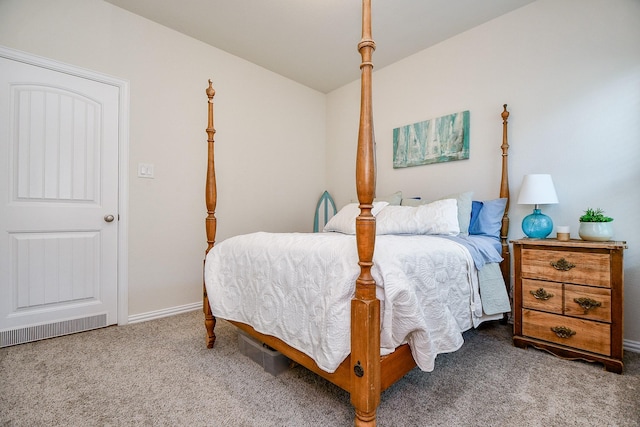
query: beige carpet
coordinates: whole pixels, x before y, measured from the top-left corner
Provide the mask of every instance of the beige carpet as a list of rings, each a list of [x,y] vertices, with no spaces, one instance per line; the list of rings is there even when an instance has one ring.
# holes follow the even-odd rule
[[[276,377],[264,372],[260,366],[238,352],[236,330],[225,322],[218,322],[216,347],[211,350],[204,349],[204,329],[200,312],[192,312],[162,319],[120,327],[114,327],[12,347],[0,349],[0,426],[351,426],[354,420],[349,395],[299,366]],[[558,359],[542,351],[517,349],[510,344],[510,326],[494,323],[465,334],[465,344],[459,351],[437,357],[435,372],[425,373],[415,369],[384,393],[378,412],[378,426],[640,426],[640,354],[627,352],[625,356],[625,374],[619,375],[604,371],[601,365]]]

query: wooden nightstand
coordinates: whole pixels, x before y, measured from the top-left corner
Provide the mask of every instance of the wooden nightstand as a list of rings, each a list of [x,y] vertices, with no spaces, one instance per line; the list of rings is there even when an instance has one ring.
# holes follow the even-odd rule
[[[623,253],[627,242],[614,241],[604,242],[591,242],[579,240],[561,241],[554,239],[522,239],[513,241],[515,278],[513,295],[514,303],[514,332],[513,341],[515,346],[525,348],[529,345],[546,350],[562,358],[602,362],[608,371],[623,373]]]

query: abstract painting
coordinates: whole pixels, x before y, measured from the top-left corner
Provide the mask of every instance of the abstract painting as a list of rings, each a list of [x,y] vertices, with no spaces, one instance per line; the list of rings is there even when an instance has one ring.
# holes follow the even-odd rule
[[[416,123],[393,129],[393,168],[400,168],[465,159],[469,159],[469,134],[470,112],[464,111]]]

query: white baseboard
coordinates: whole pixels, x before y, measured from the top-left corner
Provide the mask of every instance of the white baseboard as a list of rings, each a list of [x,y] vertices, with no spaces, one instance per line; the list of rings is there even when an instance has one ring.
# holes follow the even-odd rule
[[[188,304],[145,313],[128,316],[128,323],[135,323],[147,321],[161,318],[197,310],[202,309],[202,301]],[[640,353],[640,341],[624,340],[623,345],[624,349],[628,351]]]
[[[623,343],[624,350],[627,350],[632,352],[636,352],[640,353],[640,342],[636,341],[626,340],[624,340]]]
[[[128,316],[128,323],[135,323],[147,321],[161,318],[197,310],[202,308],[202,302],[196,302],[180,306],[172,307],[155,311]]]

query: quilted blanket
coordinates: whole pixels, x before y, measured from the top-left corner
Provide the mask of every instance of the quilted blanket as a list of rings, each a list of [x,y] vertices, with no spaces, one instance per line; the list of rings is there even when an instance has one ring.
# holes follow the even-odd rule
[[[220,318],[238,321],[251,325],[259,332],[277,337],[311,357],[324,371],[333,372],[350,352],[350,306],[359,272],[355,236],[337,233],[259,233],[232,237],[216,245],[206,257],[205,282],[213,315]],[[468,249],[454,241],[427,235],[377,235],[372,274],[377,284],[377,296],[381,301],[381,354],[391,353],[398,345],[408,342],[418,366],[425,371],[432,371],[437,354],[456,351],[463,343],[462,332],[479,323],[482,313],[477,274]]]

